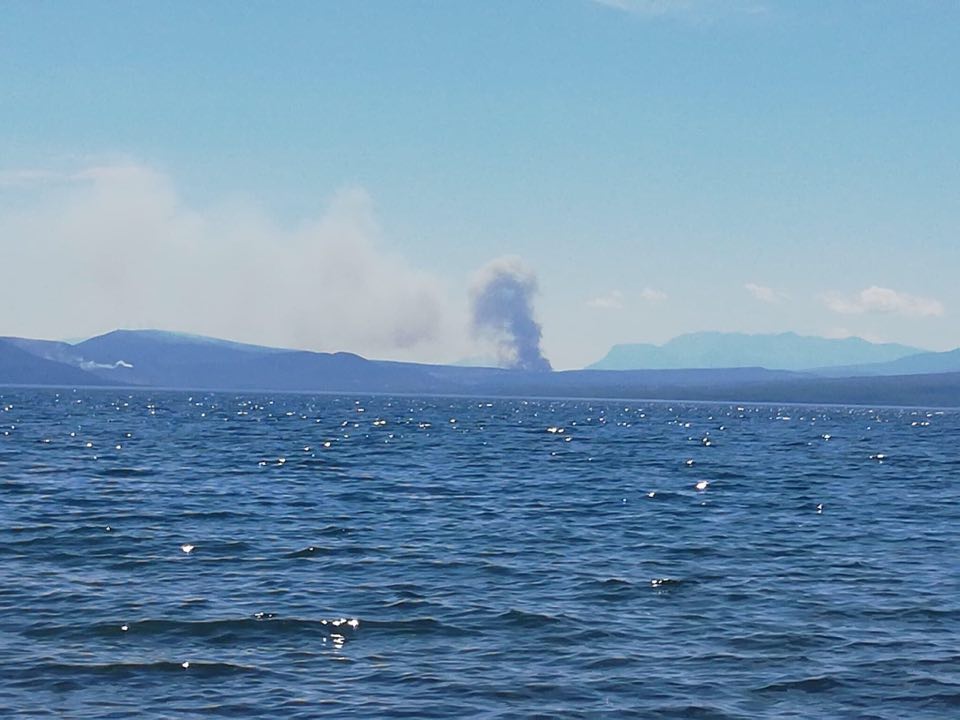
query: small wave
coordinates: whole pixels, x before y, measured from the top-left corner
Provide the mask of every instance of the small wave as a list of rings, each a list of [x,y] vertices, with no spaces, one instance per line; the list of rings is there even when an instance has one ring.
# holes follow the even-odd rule
[[[406,620],[364,620],[361,627],[367,632],[372,633],[384,632],[389,634],[402,635],[429,635],[462,636],[473,634],[466,629],[449,623],[443,622],[431,617],[424,617]]]
[[[325,525],[327,526],[322,527],[315,531],[315,535],[326,536],[333,536],[352,533],[354,528],[346,526],[331,524]]]
[[[638,584],[622,578],[609,578],[605,579],[592,579],[581,582],[578,586],[578,592],[582,592],[587,597],[598,602],[620,602],[628,600],[634,597],[640,588]]]
[[[786,651],[799,653],[800,651],[821,648],[828,645],[842,643],[842,638],[835,635],[813,632],[759,632],[748,635],[731,638],[729,642],[731,646],[739,650],[750,651]]]
[[[702,718],[709,720],[739,720],[744,716],[740,715],[732,715],[725,712],[714,706],[706,705],[682,704],[676,704],[672,705],[658,707],[655,712],[650,713],[650,717],[662,717],[691,719]]]
[[[147,477],[159,474],[154,470],[145,468],[129,467],[114,467],[112,468],[105,468],[99,469],[93,474],[98,477],[121,478],[126,478]]]
[[[199,674],[207,677],[262,672],[256,667],[224,662],[185,660],[179,661],[129,662],[95,663],[76,663],[54,662],[33,665],[23,669],[25,674],[44,673],[54,678],[60,675],[85,675],[104,676],[112,678],[121,678],[144,674],[183,673]]]
[[[392,611],[404,611],[421,610],[426,607],[435,605],[434,603],[424,598],[408,598],[400,598],[388,603],[384,607]]]
[[[960,621],[960,608],[909,607],[895,608],[878,608],[865,610],[863,614],[868,617],[880,619],[916,620],[926,620],[930,619]]]
[[[887,698],[888,702],[908,703],[922,706],[928,711],[937,707],[942,707],[951,711],[949,717],[956,717],[956,709],[960,707],[960,692],[944,692],[942,693],[918,694],[906,696],[894,696]]]
[[[311,545],[299,550],[285,554],[284,557],[289,558],[300,558],[320,556],[333,552],[333,549],[322,546],[315,546]]]
[[[818,693],[840,688],[845,687],[846,683],[839,679],[829,675],[804,678],[799,680],[783,680],[776,682],[757,688],[757,692],[783,692],[798,691],[810,693]]]
[[[519,572],[515,568],[497,563],[491,562],[484,562],[479,567],[480,570],[491,575],[502,576],[510,576],[515,575]]]
[[[369,555],[375,555],[379,549],[374,546],[343,544],[338,546],[320,545],[309,545],[300,549],[286,553],[283,557],[289,559],[300,559],[307,558],[328,559],[332,561],[337,557],[359,557]]]
[[[278,618],[271,613],[261,612],[247,618],[231,618],[204,620],[170,620],[150,619],[132,622],[62,625],[34,625],[24,631],[24,635],[34,638],[52,638],[101,636],[158,637],[180,636],[192,639],[237,640],[278,636],[301,636],[355,633],[361,624],[358,619],[345,617],[325,619]]]
[[[635,586],[632,582],[622,578],[606,578],[608,579],[593,581],[604,589],[633,588]]]
[[[666,577],[662,577],[660,578],[654,578],[650,580],[650,586],[655,589],[660,590],[675,589],[682,585],[684,581],[676,578]]]
[[[192,510],[183,513],[183,517],[195,520],[215,520],[244,519],[249,517],[249,513],[227,510],[202,510],[198,511]]]
[[[631,656],[625,656],[620,655],[616,656],[603,657],[590,661],[586,664],[586,668],[593,670],[620,670],[634,666],[638,664],[638,658]]]
[[[504,625],[524,629],[545,627],[557,625],[571,621],[561,616],[555,616],[543,613],[532,612],[516,609],[510,609],[510,610],[496,617],[497,622]]]
[[[721,480],[746,480],[749,478],[742,473],[733,471],[716,469],[711,471],[711,475],[716,479]]]

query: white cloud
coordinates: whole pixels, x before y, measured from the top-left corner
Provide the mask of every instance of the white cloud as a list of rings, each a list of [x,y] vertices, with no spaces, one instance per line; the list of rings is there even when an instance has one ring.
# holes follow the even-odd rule
[[[0,189],[26,189],[45,185],[75,182],[79,178],[73,174],[41,169],[14,169],[0,171]]]
[[[648,302],[662,302],[668,300],[668,295],[664,292],[650,287],[646,287],[641,292],[641,298]]]
[[[760,0],[591,0],[595,3],[636,15],[653,18],[657,17],[676,16],[699,20],[710,19],[720,15],[755,15],[767,12],[767,6]]]
[[[606,294],[589,300],[587,306],[594,309],[613,310],[619,310],[623,308],[623,293],[618,290],[612,290]]]
[[[121,177],[136,173],[139,169],[146,169],[128,161],[96,165],[76,171],[68,171],[40,168],[24,168],[0,170],[0,189],[25,189],[34,190],[54,187],[60,185],[70,185],[82,183],[87,183],[112,177]]]
[[[624,293],[619,290],[612,290],[605,294],[588,300],[586,304],[589,308],[604,310],[620,310],[624,308],[625,302],[625,298]],[[658,303],[667,300],[667,294],[659,290],[649,287],[645,287],[639,292],[639,296],[642,301],[652,303]]]
[[[860,332],[856,333],[845,327],[833,327],[823,332],[822,336],[829,339],[840,339],[859,338],[875,344],[882,344],[890,342],[886,337],[874,333],[866,332]]]
[[[822,333],[822,336],[829,339],[846,339],[856,337],[856,334],[846,327],[832,327]]]
[[[894,314],[912,317],[925,317],[942,316],[945,311],[943,304],[938,300],[914,295],[872,285],[852,297],[833,292],[822,295],[821,300],[833,312],[846,315],[877,314]]]
[[[692,4],[692,0],[592,0],[599,4],[625,11],[651,15],[660,15],[672,12],[689,10]]]
[[[17,171],[0,174],[8,183],[33,184],[26,201],[10,207],[0,203],[0,247],[3,263],[0,305],[17,310],[6,314],[0,333],[52,337],[82,337],[118,327],[169,329],[279,345],[413,359],[432,359],[459,354],[467,344],[465,312],[437,277],[413,267],[389,247],[377,223],[371,200],[361,187],[339,191],[312,218],[294,227],[285,226],[251,203],[229,203],[199,209],[185,203],[170,178],[146,166],[128,163],[89,168],[75,173]]]
[[[786,296],[785,294],[772,288],[752,283],[745,283],[744,288],[756,299],[765,303],[775,304],[781,302]]]

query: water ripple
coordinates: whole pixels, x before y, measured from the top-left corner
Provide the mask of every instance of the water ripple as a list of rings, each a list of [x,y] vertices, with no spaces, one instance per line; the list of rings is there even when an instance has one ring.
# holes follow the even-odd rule
[[[0,389],[5,424],[0,439],[0,658],[3,717],[152,718],[180,717],[655,718],[957,717],[960,710],[960,563],[957,559],[960,412],[895,409],[589,401]]]

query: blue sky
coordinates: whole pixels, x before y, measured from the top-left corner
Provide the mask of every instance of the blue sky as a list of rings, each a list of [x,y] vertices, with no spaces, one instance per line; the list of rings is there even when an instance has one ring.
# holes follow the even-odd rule
[[[960,4],[946,0],[817,2],[768,0],[476,0],[308,2],[30,2],[5,2],[0,14],[0,246],[5,260],[0,333],[69,338],[123,326],[167,328],[325,350],[349,349],[376,357],[444,361],[485,352],[468,330],[468,289],[479,268],[502,255],[519,256],[539,280],[536,313],[544,328],[544,350],[557,368],[583,366],[617,342],[665,340],[682,332],[708,329],[860,336],[942,349],[960,346],[960,232]]]

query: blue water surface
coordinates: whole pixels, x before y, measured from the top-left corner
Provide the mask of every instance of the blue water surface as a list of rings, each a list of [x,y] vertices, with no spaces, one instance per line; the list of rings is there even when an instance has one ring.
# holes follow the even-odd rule
[[[9,389],[0,392],[0,716],[74,718],[360,717],[383,718],[960,718],[960,485],[960,411],[584,401]]]

